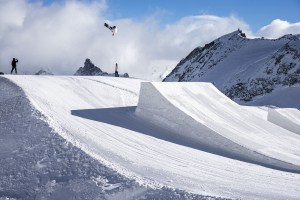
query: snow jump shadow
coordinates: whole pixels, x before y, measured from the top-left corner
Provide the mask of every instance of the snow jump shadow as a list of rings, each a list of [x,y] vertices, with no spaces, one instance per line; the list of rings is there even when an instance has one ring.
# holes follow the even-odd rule
[[[136,106],[129,107],[121,107],[97,109],[73,110],[70,113],[75,116],[124,128],[133,131],[163,140],[188,147],[225,157],[241,161],[259,165],[273,169],[296,173],[300,173],[300,167],[271,158],[247,149],[224,138],[215,133],[206,127],[198,123],[198,127],[195,131],[195,126],[192,124],[186,124],[191,127],[190,129],[185,127],[182,129],[178,127],[174,127],[168,123],[149,120],[140,115],[136,112],[139,108]]]
[[[201,150],[210,151],[217,154],[221,153],[207,147],[203,148],[199,148],[199,144],[191,140],[177,136],[174,134],[174,130],[165,128],[162,126],[151,122],[147,120],[136,115],[135,113],[137,106],[132,106],[130,107],[120,107],[112,108],[96,109],[76,110],[72,110],[71,113],[72,115],[88,119],[120,127],[160,139],[168,141],[174,143]]]

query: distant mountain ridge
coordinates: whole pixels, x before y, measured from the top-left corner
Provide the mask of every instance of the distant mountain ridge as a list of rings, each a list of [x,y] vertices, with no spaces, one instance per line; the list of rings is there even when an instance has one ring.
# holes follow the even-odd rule
[[[299,85],[300,81],[300,35],[286,35],[278,39],[272,40],[262,38],[256,39],[248,39],[243,32],[239,30],[223,36],[202,47],[197,47],[185,58],[181,60],[173,70],[163,81],[168,82],[191,82],[195,81],[212,82],[220,90],[232,99],[240,101],[251,101],[256,97],[270,93],[279,88]]]
[[[40,70],[36,73],[34,74],[37,75],[55,75],[53,74],[52,73],[47,71],[43,69]]]
[[[74,75],[77,76],[114,76],[114,73],[108,74],[110,73],[104,72],[99,68],[93,64],[91,60],[88,58],[85,60],[84,67],[80,67],[75,73]],[[120,77],[129,77],[128,73],[124,73],[122,76],[120,73]]]

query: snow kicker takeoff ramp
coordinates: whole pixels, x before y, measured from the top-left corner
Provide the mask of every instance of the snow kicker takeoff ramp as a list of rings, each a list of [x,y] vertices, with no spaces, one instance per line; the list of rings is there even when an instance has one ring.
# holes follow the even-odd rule
[[[248,138],[242,135],[248,133],[238,129],[249,124],[233,114],[247,115],[248,113],[225,97],[210,84],[194,83],[143,83],[140,88],[141,80],[105,77],[21,76],[7,76],[0,78],[0,85],[5,84],[2,80],[7,78],[21,87],[32,106],[43,114],[43,118],[53,130],[72,143],[116,171],[142,184],[153,187],[165,186],[203,195],[236,199],[299,199],[300,193],[300,173],[290,173],[298,170],[295,164],[272,158],[281,162],[268,167],[239,161],[246,157],[233,154],[235,146],[228,146],[227,155],[223,155],[221,150],[226,147],[216,142],[225,142],[229,145],[233,144],[244,151],[248,159],[260,157],[250,153],[255,151],[264,156],[264,150],[276,148],[282,157],[290,158],[297,150],[291,148],[295,146],[294,142],[286,144],[287,149],[272,143],[277,141],[278,136],[272,131],[278,131],[274,124],[266,140],[259,137],[263,132],[258,132],[259,144],[251,134]],[[282,136],[283,142],[291,140],[299,142],[299,135],[293,134],[281,128],[279,133],[286,134]],[[240,119],[236,128],[238,133],[228,131],[231,137],[225,137],[226,126],[232,126],[231,121]],[[205,144],[205,138],[197,136],[195,128],[210,133],[207,138],[212,137],[211,144]],[[224,124],[216,118],[212,118],[213,114],[219,117],[229,117],[223,120],[229,124]],[[195,112],[200,115],[199,109],[203,111],[198,118],[191,116],[188,112]],[[242,134],[240,141],[236,141],[235,135]],[[249,113],[249,122],[254,126],[252,117]],[[261,127],[259,123],[254,129],[256,133]],[[219,126],[219,130],[212,127],[214,122]],[[241,157],[238,159],[228,159],[237,156]],[[226,111],[234,113],[225,115]],[[270,168],[285,169],[281,171]],[[227,104],[233,104],[231,109]],[[201,121],[201,116],[206,119]],[[296,162],[299,157],[295,156]],[[244,113],[235,113],[240,111]]]
[[[300,169],[300,150],[299,145],[300,141],[300,137],[296,134],[262,119],[250,113],[249,110],[237,104],[231,100],[209,83],[142,83],[141,88],[138,106],[135,114],[142,118],[152,120],[152,123],[168,126],[172,134],[167,137],[172,138],[178,138],[186,142],[186,146],[223,156],[243,161],[257,164],[277,169],[290,171],[299,173]]]

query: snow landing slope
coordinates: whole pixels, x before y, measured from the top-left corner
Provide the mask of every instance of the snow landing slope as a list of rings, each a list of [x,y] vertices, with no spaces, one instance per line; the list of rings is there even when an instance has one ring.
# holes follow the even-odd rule
[[[228,198],[257,199],[297,199],[300,195],[300,150],[299,146],[300,136],[298,132],[293,132],[294,128],[281,127],[267,120],[272,115],[275,122],[279,118],[271,112],[254,108],[242,107],[230,100],[209,83],[143,83],[139,80],[107,77],[4,76],[22,88],[32,104],[45,116],[49,125],[66,139],[95,158],[124,175],[134,179],[143,184],[155,187],[167,186],[198,194]],[[293,116],[298,117],[296,121],[289,117],[284,117],[295,125],[299,125],[299,111],[293,109]],[[280,116],[291,116],[289,110],[285,110]]]

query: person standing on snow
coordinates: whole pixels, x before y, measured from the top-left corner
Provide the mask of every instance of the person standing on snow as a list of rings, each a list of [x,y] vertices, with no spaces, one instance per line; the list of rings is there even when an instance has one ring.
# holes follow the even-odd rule
[[[118,70],[118,64],[116,62],[115,71],[115,77],[119,77]]]
[[[15,71],[16,75],[17,74],[17,70],[16,66],[18,61],[18,59],[14,58],[13,59],[11,63],[12,66],[11,75],[15,69]]]

